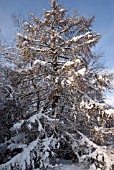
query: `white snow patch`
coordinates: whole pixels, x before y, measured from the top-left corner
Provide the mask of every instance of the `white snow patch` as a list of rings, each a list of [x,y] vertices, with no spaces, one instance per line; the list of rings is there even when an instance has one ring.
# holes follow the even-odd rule
[[[63,66],[63,68],[72,66],[74,63],[73,61],[67,61]]]
[[[28,147],[23,150],[24,151],[20,153],[13,157],[11,160],[4,164],[1,164],[0,167],[1,170],[4,169],[11,170],[11,165],[10,167],[11,163],[14,168],[17,162],[18,166],[19,164],[19,169],[24,170],[26,169],[26,164],[29,165],[31,164],[30,152],[37,146],[38,140],[36,140],[32,142],[28,145]],[[33,166],[34,168],[34,165]]]
[[[7,148],[11,150],[13,150],[19,148],[23,148],[23,149],[27,147],[27,145],[25,144],[14,144],[16,143],[12,144],[14,143],[10,144]]]
[[[72,61],[68,61],[63,65],[62,69],[65,69],[63,68],[74,66],[72,65],[76,66],[81,63],[80,59],[76,59]]]
[[[57,168],[54,169],[56,170],[84,170],[82,166],[77,166],[73,164],[71,165],[62,165]]]
[[[13,129],[20,129],[22,124],[23,124],[25,120],[20,120],[20,121],[13,125]],[[12,128],[11,127],[11,129],[12,129]]]
[[[82,166],[78,166],[74,164],[70,165],[66,164],[67,165],[56,165],[56,167],[54,167],[54,170],[85,170]],[[38,167],[37,169],[33,169],[35,170],[39,170]],[[48,170],[48,169],[47,168],[47,170]]]
[[[90,34],[91,36],[91,32],[89,32],[85,33],[85,34],[73,37],[73,39],[72,40],[76,42],[80,39],[86,37],[84,36],[88,36]]]
[[[83,69],[78,70],[78,73],[83,76],[84,76],[85,72],[86,72],[86,68],[81,68]]]
[[[23,38],[23,35],[20,33],[18,33],[16,34],[17,38]]]
[[[36,60],[35,60],[33,64],[35,65],[40,64],[38,65],[45,66],[46,64],[46,62],[38,59]]]
[[[105,113],[110,116],[113,117],[114,117],[114,109],[107,109],[106,111],[105,109]]]
[[[66,9],[61,9],[58,11],[62,12],[66,11]]]
[[[95,42],[99,39],[96,37],[91,40],[89,40],[83,44],[90,44]]]
[[[81,62],[80,59],[76,59],[75,62],[76,63],[80,63]]]
[[[23,26],[29,26],[29,23],[28,22],[24,22]]]
[[[97,170],[99,169],[100,170],[99,168],[97,169],[96,168],[95,164],[92,164],[89,169],[90,170]]]

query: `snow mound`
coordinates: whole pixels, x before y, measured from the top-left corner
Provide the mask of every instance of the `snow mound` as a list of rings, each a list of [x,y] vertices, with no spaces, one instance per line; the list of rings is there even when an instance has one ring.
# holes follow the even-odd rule
[[[74,164],[70,165],[62,165],[59,167],[54,169],[57,170],[84,170],[82,166],[77,166]]]

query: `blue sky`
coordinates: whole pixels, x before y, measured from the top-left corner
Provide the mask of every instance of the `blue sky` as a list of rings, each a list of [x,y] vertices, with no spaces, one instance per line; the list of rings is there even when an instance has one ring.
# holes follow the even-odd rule
[[[95,15],[95,21],[93,29],[96,32],[101,34],[102,38],[99,43],[96,47],[96,51],[100,52],[104,52],[104,60],[103,60],[106,66],[110,68],[114,68],[114,0],[58,0],[58,2],[63,4],[63,7],[70,9],[71,13],[74,9],[78,10],[79,14],[87,17],[93,15]],[[42,15],[42,11],[45,7],[45,9],[49,10],[50,8],[49,0],[0,0],[0,27],[2,36],[7,40],[11,40],[14,39],[15,35],[15,28],[11,26],[13,25],[12,23],[11,16],[13,12],[17,12],[15,13],[21,12],[23,16],[24,15],[27,16],[30,12],[31,10],[36,16],[40,16]]]

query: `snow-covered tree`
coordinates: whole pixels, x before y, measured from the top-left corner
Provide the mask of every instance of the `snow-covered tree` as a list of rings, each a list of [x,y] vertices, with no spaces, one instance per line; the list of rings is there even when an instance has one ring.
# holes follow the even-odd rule
[[[11,133],[10,129],[14,123],[21,119],[21,113],[22,111],[21,106],[17,100],[16,101],[16,97],[14,93],[14,89],[10,80],[10,77],[13,77],[13,80],[16,76],[16,72],[13,71],[10,67],[9,63],[5,60],[6,58],[5,53],[6,55],[5,45],[2,43],[1,42],[0,49],[0,119],[1,117],[0,122],[0,164],[7,160],[7,156],[8,154],[6,146],[7,141],[9,141],[11,137]]]
[[[54,161],[56,164],[56,158],[70,159],[76,162],[85,164],[85,169],[111,170],[114,163],[113,160],[112,141],[113,135],[112,129],[108,127],[108,121],[114,118],[114,110],[104,103],[104,92],[109,89],[111,89],[111,81],[114,75],[103,72],[98,60],[100,56],[93,54],[92,49],[100,39],[100,35],[95,33],[91,29],[94,17],[87,18],[80,17],[76,11],[73,16],[68,16],[68,10],[62,8],[62,5],[58,5],[55,0],[51,0],[51,11],[44,10],[44,14],[42,19],[35,17],[33,13],[31,13],[31,20],[23,24],[21,33],[17,33],[17,48],[14,53],[10,54],[16,67],[15,68],[14,72],[17,76],[16,80],[14,76],[10,77],[10,81],[14,90],[14,97],[19,100],[22,110],[22,116],[18,116],[20,120],[12,126],[10,130],[12,135],[10,139],[3,144],[1,144],[1,149],[3,145],[7,150],[7,157],[0,167],[1,170],[18,170],[29,170],[37,168],[44,169],[54,167]]]

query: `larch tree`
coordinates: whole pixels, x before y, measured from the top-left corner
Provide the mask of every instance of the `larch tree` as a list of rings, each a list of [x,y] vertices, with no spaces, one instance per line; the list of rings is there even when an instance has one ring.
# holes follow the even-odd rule
[[[44,14],[42,19],[35,17],[33,13],[31,13],[31,19],[22,25],[22,32],[17,34],[17,42],[15,52],[12,48],[13,52],[9,54],[15,67],[13,70],[14,76],[9,76],[13,91],[12,95],[14,96],[15,100],[19,102],[21,107],[21,115],[17,115],[19,121],[10,128],[11,138],[0,145],[1,148],[5,146],[5,152],[7,153],[7,157],[0,166],[0,170],[31,170],[36,168],[45,169],[49,167],[53,169],[56,162],[56,158],[68,159],[84,165],[86,170],[87,169],[111,170],[113,166],[114,152],[112,152],[112,141],[113,135],[111,130],[108,126],[108,122],[110,119],[114,120],[114,110],[104,102],[104,95],[106,90],[111,89],[111,81],[114,76],[103,71],[103,67],[100,67],[99,60],[99,55],[93,54],[92,48],[96,45],[100,38],[100,35],[92,31],[93,17],[88,18],[80,17],[76,11],[73,16],[68,16],[68,10],[62,8],[62,5],[56,3],[56,0],[51,0],[51,11],[44,10]]]

